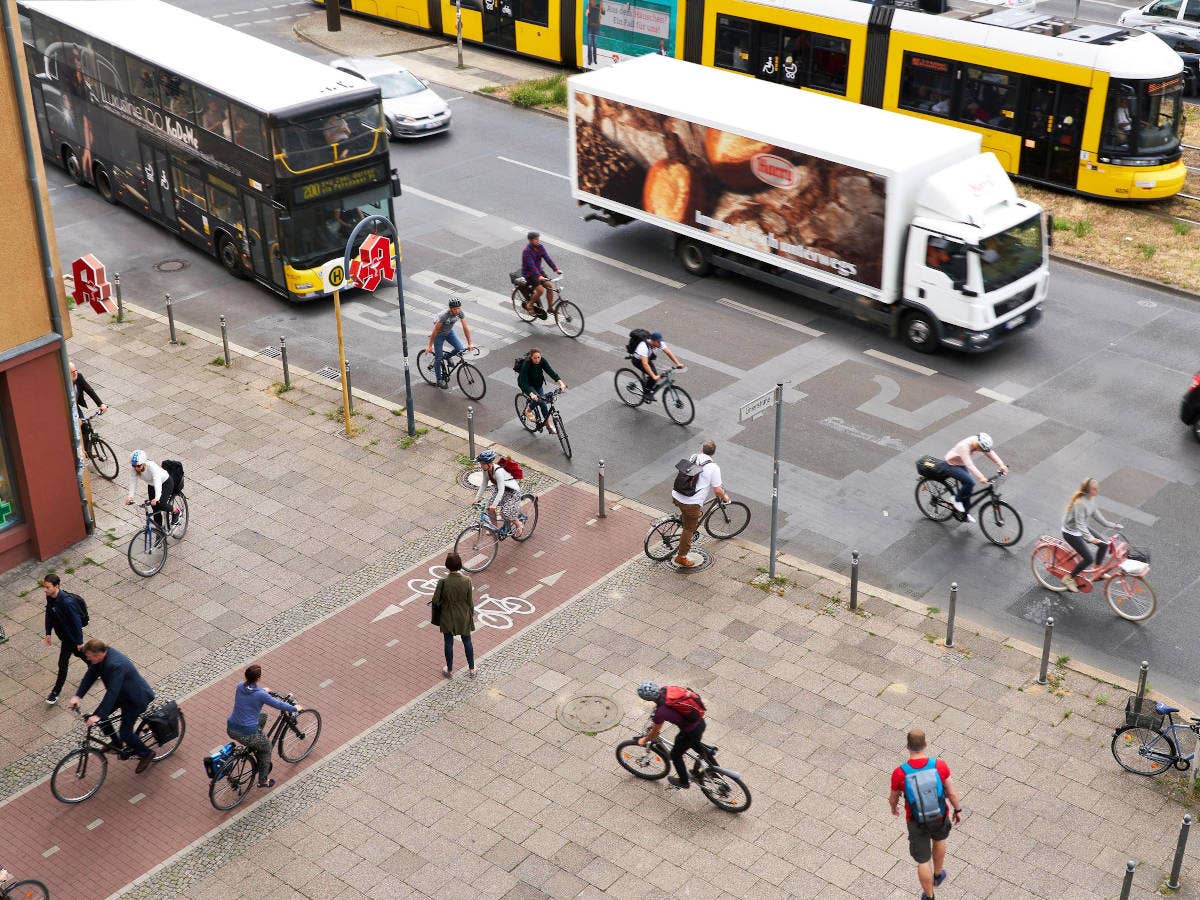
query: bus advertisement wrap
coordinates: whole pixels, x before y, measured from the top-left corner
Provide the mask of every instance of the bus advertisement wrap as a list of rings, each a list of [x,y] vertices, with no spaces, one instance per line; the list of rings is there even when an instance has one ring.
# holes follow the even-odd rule
[[[782,265],[798,263],[871,288],[881,287],[886,179],[875,174],[751,138],[584,93],[574,93],[575,109],[577,190],[756,252],[777,257]]]
[[[583,44],[578,58],[583,60],[583,68],[592,69],[612,65],[623,60],[652,53],[675,57],[675,37],[678,14],[678,0],[630,0],[624,3],[613,0],[583,0]]]

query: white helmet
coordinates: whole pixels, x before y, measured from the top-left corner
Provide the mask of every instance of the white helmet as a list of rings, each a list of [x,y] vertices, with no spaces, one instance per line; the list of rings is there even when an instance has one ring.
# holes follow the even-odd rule
[[[992,450],[994,446],[994,442],[992,438],[988,433],[980,432],[977,436],[977,440],[981,451],[987,452]]]

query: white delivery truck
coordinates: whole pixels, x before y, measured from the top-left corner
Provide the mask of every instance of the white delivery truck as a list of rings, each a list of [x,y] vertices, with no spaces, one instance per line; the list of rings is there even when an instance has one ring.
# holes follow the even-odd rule
[[[572,194],[577,201],[594,209],[587,217],[618,226],[636,219],[672,230],[679,261],[689,273],[702,277],[717,268],[747,275],[882,323],[916,350],[932,353],[942,346],[978,352],[1039,321],[1046,292],[1051,224],[1038,205],[1020,199],[994,155],[982,154],[979,134],[652,54],[573,77],[568,82]]]

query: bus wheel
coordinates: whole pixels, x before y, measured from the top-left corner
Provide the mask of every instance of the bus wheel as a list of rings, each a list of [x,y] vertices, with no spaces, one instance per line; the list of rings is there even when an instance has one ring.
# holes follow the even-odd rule
[[[938,340],[936,328],[931,318],[923,312],[912,312],[904,317],[902,324],[902,336],[905,343],[911,348],[919,352],[930,354],[936,352],[938,348]]]
[[[104,169],[97,165],[93,167],[93,175],[97,191],[104,200],[111,204],[116,204],[117,200],[109,175]]]
[[[80,161],[74,151],[69,147],[64,146],[62,153],[62,161],[68,173],[76,184],[84,185],[86,181]]]
[[[228,237],[221,237],[218,244],[218,255],[222,264],[231,275],[244,279],[245,275],[237,245]]]
[[[682,267],[690,274],[697,277],[704,277],[710,275],[713,269],[708,251],[700,242],[681,237],[677,239],[676,253]]]

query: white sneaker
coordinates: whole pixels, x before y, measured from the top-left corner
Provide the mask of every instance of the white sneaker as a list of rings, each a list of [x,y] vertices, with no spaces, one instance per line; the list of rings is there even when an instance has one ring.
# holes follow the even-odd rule
[[[954,510],[961,514],[965,512],[965,509],[962,503],[956,499],[952,501],[952,506]]]
[[[978,520],[971,514],[966,514],[965,519],[966,523],[974,523]]]

